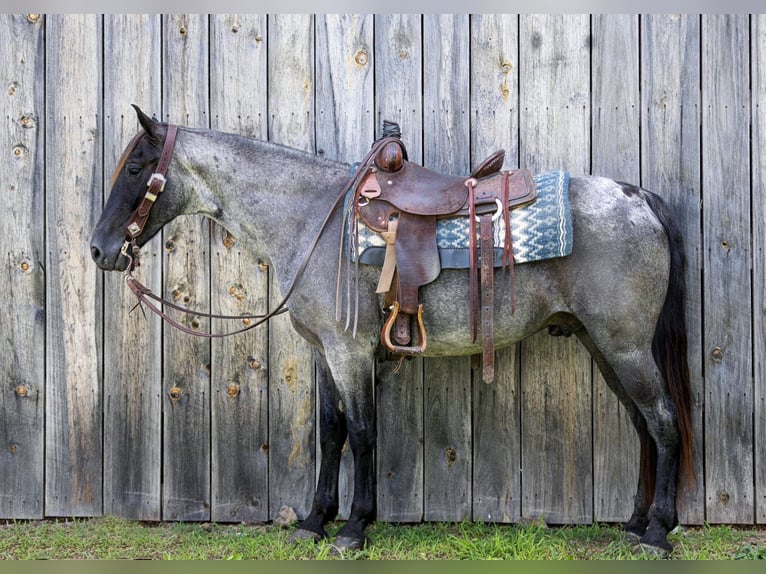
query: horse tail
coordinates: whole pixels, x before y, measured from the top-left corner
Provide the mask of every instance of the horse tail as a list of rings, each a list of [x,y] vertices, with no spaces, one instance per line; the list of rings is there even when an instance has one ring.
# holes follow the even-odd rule
[[[688,346],[684,304],[686,287],[685,278],[686,263],[682,235],[666,203],[656,194],[642,189],[644,199],[657,217],[664,229],[668,238],[671,259],[667,293],[656,328],[652,345],[653,356],[662,373],[676,410],[680,436],[679,452],[680,456],[679,475],[679,485],[689,487],[695,481],[693,455],[693,431],[691,411],[692,399],[690,376],[687,353]]]

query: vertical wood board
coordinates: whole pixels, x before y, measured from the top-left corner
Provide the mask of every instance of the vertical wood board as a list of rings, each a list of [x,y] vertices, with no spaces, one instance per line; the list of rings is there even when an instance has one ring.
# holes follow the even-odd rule
[[[161,338],[161,320],[154,315],[131,311],[137,302],[120,273],[104,273],[104,512],[136,520],[159,520],[161,496],[161,377],[162,373]],[[130,59],[139,68],[146,71],[137,78],[133,67],[106,66],[104,70],[104,116],[103,197],[107,199],[113,170],[127,144],[140,129],[132,104],[138,104],[147,114],[160,113],[161,18],[157,16],[135,15],[106,15],[104,23],[104,44],[107,52],[119,59]],[[139,266],[134,273],[137,279],[157,292],[161,290],[161,241],[158,236],[142,248]]]
[[[428,359],[424,361],[424,448],[425,520],[465,520],[471,517],[471,369],[469,356],[446,359]],[[424,116],[423,121],[424,155],[423,165],[441,172],[459,175],[469,174],[470,150],[469,66],[470,42],[468,14],[454,15],[425,15],[423,25],[424,44],[430,48],[424,52]],[[428,322],[426,308],[424,322]]]
[[[766,170],[766,119],[766,27],[766,16],[760,15],[752,18],[751,36],[753,49],[752,56],[753,98],[752,106],[753,142],[752,146],[753,154],[752,216],[753,234],[753,300],[755,383],[754,395],[755,445],[755,521],[760,524],[766,523],[766,358],[761,350],[766,349]]]
[[[592,16],[593,56],[592,86],[593,126],[592,172],[596,174],[640,185],[639,136],[640,126],[638,17],[631,15],[610,15]],[[633,510],[632,497],[627,495],[638,481],[640,447],[637,435],[629,416],[614,393],[609,389],[602,375],[594,368],[593,414],[594,456],[593,468],[594,519],[609,522],[628,521]]]
[[[308,343],[296,335],[287,317],[275,317],[269,321],[269,369],[270,409],[269,444],[270,518],[276,517],[283,506],[291,507],[299,518],[305,518],[309,512],[315,487],[316,435],[314,412],[316,394],[313,361]],[[315,83],[314,66],[314,17],[310,15],[280,15],[268,16],[268,74],[269,140],[309,152],[315,151],[314,122]],[[271,287],[271,306],[276,305],[282,299],[276,280],[272,276]]]
[[[522,441],[522,514],[556,523],[591,523],[593,510],[592,495],[591,359],[578,341],[556,339],[542,333],[521,342]],[[522,15],[520,27],[520,119],[521,165],[537,172],[558,167],[574,173],[587,173],[590,165],[590,22],[588,16]]]
[[[268,478],[268,325],[264,324],[246,333],[212,340],[211,423],[212,444],[211,459],[211,519],[222,522],[262,522],[268,520],[269,483]],[[211,66],[211,86],[223,89],[211,89],[210,112],[212,129],[267,139],[266,100],[267,92],[266,15],[221,14],[210,16],[210,59],[217,64]],[[213,313],[228,315],[266,313],[268,306],[268,266],[264,264],[262,257],[241,240],[217,225],[212,225],[211,254],[211,304]],[[213,331],[218,333],[230,332],[250,324],[250,319],[237,320],[212,320]]]
[[[373,15],[323,15],[316,17],[316,102],[317,112],[316,123],[317,153],[327,158],[352,163],[364,157],[375,137],[374,117],[373,113],[374,97]],[[339,482],[340,509],[339,516],[345,518],[349,517],[353,493],[353,458],[348,442],[344,445]],[[340,190],[326,190],[334,198]]]
[[[376,411],[378,436],[377,447],[377,507],[379,519],[395,522],[419,522],[423,517],[423,439],[423,359],[415,358],[405,362],[400,373],[393,373],[396,362],[381,362],[376,365]],[[422,94],[422,29],[420,15],[377,15],[375,20],[375,96],[377,137],[380,137],[384,118],[399,123],[410,161],[422,162],[423,99]]]
[[[496,351],[495,379],[489,386],[482,381],[480,370],[474,371],[472,410],[473,469],[472,512],[473,519],[490,522],[516,522],[521,516],[521,451],[518,361],[518,345]],[[518,15],[472,15],[471,20],[471,77],[470,81],[471,129],[471,168],[497,149],[504,149],[506,153],[504,169],[518,168]]]
[[[0,242],[3,246],[0,280],[5,287],[5,295],[0,303],[0,326],[4,343],[0,350],[0,438],[0,518],[39,519],[43,517],[44,461],[44,420],[45,382],[44,361],[45,351],[45,286],[43,232],[44,223],[39,216],[43,211],[44,193],[45,116],[44,111],[44,19],[31,20],[25,15],[2,14],[0,18],[0,37],[11,39],[0,53],[0,80],[4,88],[3,99],[6,116],[0,131],[0,145],[7,160],[0,162],[0,188],[5,199],[5,208],[0,215]]]
[[[167,520],[210,520],[210,473],[211,341],[165,327],[163,340],[164,378],[162,391],[164,398],[163,411],[164,443],[163,518]],[[209,29],[207,16],[175,14],[164,16],[163,31],[164,44],[163,63],[163,116],[168,122],[203,128],[208,127],[208,91]],[[164,297],[188,308],[210,312],[210,269],[209,222],[199,216],[181,216],[164,227],[163,236],[165,254]],[[189,328],[205,331],[210,329],[210,320],[187,314],[179,320]],[[172,178],[172,162],[168,175]]]
[[[73,16],[51,15],[46,18],[46,222],[46,349],[46,489],[45,509],[48,516],[94,516],[102,513],[102,404],[99,353],[101,294],[99,277],[93,264],[88,264],[90,232],[100,208],[101,173],[99,168],[101,153],[101,58],[102,24],[100,15]],[[84,82],[94,89],[82,90]]]
[[[705,435],[707,520],[711,522],[730,522],[749,523],[753,521],[753,414],[751,278],[750,271],[750,122],[749,61],[748,44],[749,29],[747,16],[703,15],[702,33],[705,40],[702,55],[702,158],[704,166],[702,182],[703,206],[704,268]]]
[[[700,524],[704,521],[703,424],[704,402],[704,383],[702,374],[702,253],[700,232],[701,222],[701,171],[700,160],[701,146],[700,123],[701,119],[700,82],[700,30],[699,17],[694,15],[648,15],[642,17],[641,33],[642,123],[642,185],[665,199],[675,217],[684,238],[686,261],[686,319],[688,342],[688,358],[692,388],[692,417],[693,421],[696,483],[689,488],[679,491],[678,501],[679,517],[684,524]]]

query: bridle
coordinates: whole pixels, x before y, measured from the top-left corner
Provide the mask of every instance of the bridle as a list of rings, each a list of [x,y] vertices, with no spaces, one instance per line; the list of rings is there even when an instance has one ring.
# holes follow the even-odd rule
[[[178,126],[169,124],[163,148],[156,169],[148,179],[144,195],[124,227],[125,240],[120,252],[128,259],[128,265],[125,271],[125,279],[130,289],[139,301],[136,307],[144,305],[174,327],[189,335],[211,338],[219,338],[245,332],[288,310],[285,306],[287,297],[271,312],[265,315],[261,314],[223,315],[194,311],[177,305],[155,294],[134,277],[133,271],[138,265],[138,257],[140,250],[136,240],[143,232],[151,211],[159,196],[164,190],[167,180],[166,176],[175,145],[178,130]],[[213,319],[224,319],[237,320],[254,319],[258,320],[238,330],[225,333],[209,333],[197,331],[185,326],[162,311],[155,302],[183,313]],[[146,132],[139,132],[128,145],[118,163],[111,182],[113,187],[128,157]]]
[[[175,304],[155,294],[133,276],[133,271],[138,265],[138,257],[140,250],[136,240],[143,232],[152,209],[159,195],[164,189],[167,180],[166,176],[177,138],[178,126],[168,123],[166,136],[156,170],[150,177],[146,184],[147,188],[138,206],[128,220],[124,228],[125,240],[120,252],[128,259],[128,265],[124,273],[126,282],[139,301],[136,307],[144,305],[174,327],[190,335],[209,338],[219,338],[246,332],[264,323],[273,317],[288,311],[286,305],[309,261],[311,255],[315,249],[335,210],[342,204],[348,190],[359,182],[366,173],[367,169],[359,169],[344,187],[329,211],[299,266],[294,277],[282,299],[270,313],[264,314],[223,315],[193,311]],[[240,329],[225,333],[211,333],[196,331],[185,326],[163,312],[154,302],[186,314],[213,319],[237,320],[254,319],[255,321]],[[111,183],[113,187],[130,154],[137,145],[146,132],[140,132],[129,143],[118,162]],[[371,150],[364,163],[365,167],[370,164]]]

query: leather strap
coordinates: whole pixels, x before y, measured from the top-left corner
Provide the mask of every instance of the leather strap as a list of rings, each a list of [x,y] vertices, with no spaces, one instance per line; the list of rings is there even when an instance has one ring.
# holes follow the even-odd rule
[[[395,246],[396,238],[396,234],[398,223],[398,219],[394,219],[388,222],[388,230],[381,234],[386,244],[384,262],[376,291],[379,294],[388,292],[391,288],[396,268],[396,250]]]
[[[481,312],[483,359],[483,381],[490,384],[494,378],[494,319],[494,240],[492,216],[483,214],[480,218],[481,288]]]
[[[141,235],[152,208],[158,196],[164,189],[166,180],[165,176],[171,160],[175,144],[178,127],[172,124],[167,126],[167,134],[156,170],[152,175],[147,183],[147,189],[138,207],[134,212],[128,221],[125,228],[126,240],[134,240]]]

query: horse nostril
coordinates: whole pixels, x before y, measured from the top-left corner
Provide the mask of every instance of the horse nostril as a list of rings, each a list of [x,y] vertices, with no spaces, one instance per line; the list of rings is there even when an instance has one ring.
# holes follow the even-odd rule
[[[97,246],[93,245],[91,247],[91,254],[94,261],[98,261],[99,260],[101,256],[101,252],[99,248]]]

